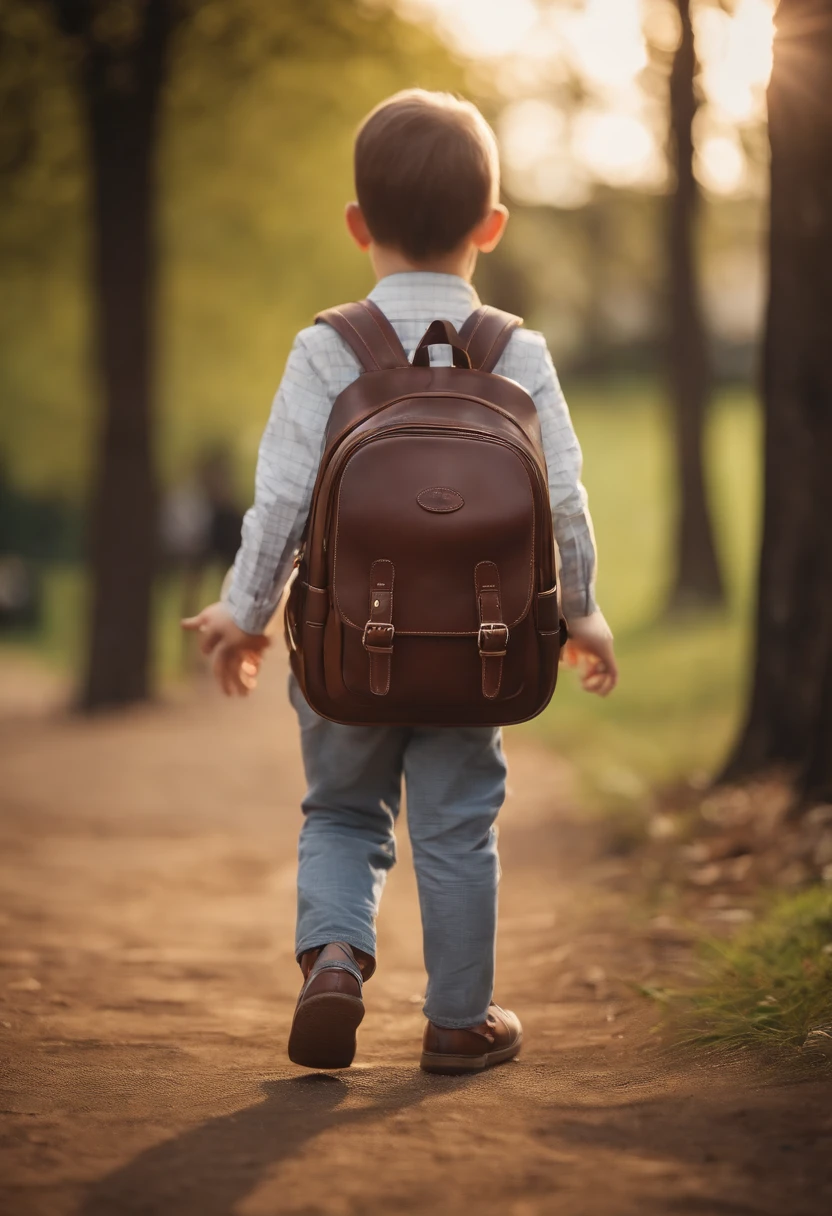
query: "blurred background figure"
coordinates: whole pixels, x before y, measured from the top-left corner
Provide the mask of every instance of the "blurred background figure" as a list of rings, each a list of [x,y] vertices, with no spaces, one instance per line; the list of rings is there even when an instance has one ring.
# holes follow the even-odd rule
[[[42,600],[36,571],[33,565],[21,556],[20,549],[23,543],[21,523],[21,514],[26,510],[8,482],[3,467],[0,463],[0,632],[5,632],[22,626],[29,627],[37,625],[40,619]]]
[[[160,508],[160,537],[164,570],[179,582],[181,594],[180,614],[185,618],[196,612],[202,599],[216,596],[224,573],[233,562],[240,542],[242,521],[242,512],[234,501],[231,458],[227,449],[215,449],[204,453],[189,479],[173,485],[163,497]],[[187,656],[196,657],[197,651],[183,638],[183,664],[187,667]],[[204,580],[209,571],[216,586],[208,587]]]
[[[16,555],[0,554],[0,630],[6,630],[19,626],[32,626],[38,624],[40,613],[40,591],[34,570]]]

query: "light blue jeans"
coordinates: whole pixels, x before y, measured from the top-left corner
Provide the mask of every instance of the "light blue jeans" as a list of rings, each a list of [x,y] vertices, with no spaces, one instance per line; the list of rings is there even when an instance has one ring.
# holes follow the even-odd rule
[[[419,728],[343,726],[321,718],[308,706],[294,678],[290,678],[290,698],[298,716],[308,791],[302,803],[305,820],[300,834],[296,955],[339,939],[376,957],[375,923],[386,877],[396,860],[394,829],[400,806],[402,777],[406,783],[409,826],[421,908],[424,956],[428,979],[424,1013],[436,1025],[452,1028],[476,1025],[484,1021],[493,993],[499,864],[494,823],[504,799],[506,767],[498,728]]]

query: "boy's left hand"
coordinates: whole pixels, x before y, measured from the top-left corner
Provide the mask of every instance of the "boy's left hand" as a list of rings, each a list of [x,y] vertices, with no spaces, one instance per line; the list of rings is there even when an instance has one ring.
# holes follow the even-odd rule
[[[602,613],[597,610],[589,616],[568,620],[569,638],[562,655],[562,661],[566,666],[582,668],[581,683],[585,691],[604,697],[613,691],[618,681],[618,669],[615,657],[612,633]]]
[[[200,633],[200,649],[205,656],[213,656],[212,668],[217,680],[225,694],[245,696],[255,688],[263,653],[270,644],[269,638],[261,634],[249,634],[238,627],[223,603],[217,602],[207,607],[195,616],[181,620],[182,629]]]

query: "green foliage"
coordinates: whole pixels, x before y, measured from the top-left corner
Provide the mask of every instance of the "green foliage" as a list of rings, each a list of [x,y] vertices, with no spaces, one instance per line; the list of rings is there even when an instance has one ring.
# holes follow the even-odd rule
[[[87,365],[88,303],[81,278],[87,237],[82,219],[86,201],[86,184],[82,173],[83,139],[77,94],[73,88],[73,47],[55,33],[47,4],[16,0],[0,0],[0,277],[0,396],[3,419],[0,460],[12,470],[16,484],[29,490],[79,494],[88,470],[90,385]]]
[[[364,113],[385,96],[406,86],[461,88],[464,74],[445,47],[425,30],[403,21],[386,5],[330,0],[212,0],[192,5],[182,1],[182,18],[173,41],[162,118],[158,165],[161,272],[158,448],[165,479],[180,477],[200,450],[220,440],[238,457],[241,482],[248,489],[257,444],[292,337],[324,305],[362,294],[369,285],[366,261],[351,247],[343,225],[342,208],[352,195],[351,150],[354,129]],[[0,391],[4,404],[3,455],[19,486],[31,491],[57,491],[79,501],[87,484],[94,431],[96,386],[90,360],[90,310],[86,284],[88,171],[79,101],[79,49],[55,30],[47,3],[0,0],[0,86],[5,104],[0,138],[7,183],[0,225],[0,268],[6,289],[0,304]]]
[[[815,888],[776,901],[758,920],[728,942],[711,942],[704,948],[706,985],[689,997],[675,999],[670,1006],[679,1021],[684,1039],[692,1043],[709,1043],[732,1048],[760,1046],[784,1049],[802,1047],[808,1033],[815,1028],[832,1025],[832,889]]]

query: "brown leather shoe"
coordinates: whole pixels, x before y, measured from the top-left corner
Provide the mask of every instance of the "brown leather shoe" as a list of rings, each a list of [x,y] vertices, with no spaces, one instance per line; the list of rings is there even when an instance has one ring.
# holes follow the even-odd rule
[[[515,1014],[492,1003],[484,1024],[473,1028],[459,1029],[441,1028],[428,1021],[424,1035],[421,1068],[429,1072],[456,1074],[482,1070],[510,1059],[517,1055],[522,1045],[523,1036],[521,1023]]]
[[[364,1016],[365,1011],[362,997],[363,979],[361,968],[351,947],[345,942],[337,942],[303,955],[301,965],[305,978],[295,1011],[288,1044],[288,1054],[291,1061],[302,1066],[319,1069],[336,1069],[349,1067],[354,1057],[356,1048],[356,1031]]]

